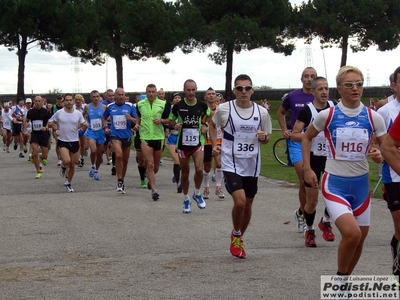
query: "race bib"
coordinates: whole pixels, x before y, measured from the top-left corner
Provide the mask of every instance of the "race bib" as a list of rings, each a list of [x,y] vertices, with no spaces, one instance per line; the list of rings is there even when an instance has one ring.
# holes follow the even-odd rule
[[[115,129],[126,129],[127,127],[127,120],[125,115],[117,115],[113,116],[113,124]]]
[[[236,158],[248,158],[253,157],[258,155],[259,145],[258,138],[256,133],[245,133],[235,132],[234,135],[234,144],[233,142],[234,150],[234,154]]]
[[[195,146],[199,145],[199,130],[195,128],[183,128],[182,133],[182,145],[189,146]]]
[[[90,122],[90,126],[91,130],[96,131],[101,130],[102,128],[102,120],[100,119],[91,119]]]
[[[368,130],[360,128],[338,128],[336,131],[336,143],[335,147],[336,151],[336,155],[335,159],[341,160],[356,161],[365,160],[369,139]]]
[[[311,150],[315,156],[327,156],[328,152],[328,147],[329,147],[326,140],[325,135],[323,131],[322,131],[313,139],[312,144]]]
[[[35,131],[41,131],[41,130],[43,126],[43,120],[32,120],[32,129]]]

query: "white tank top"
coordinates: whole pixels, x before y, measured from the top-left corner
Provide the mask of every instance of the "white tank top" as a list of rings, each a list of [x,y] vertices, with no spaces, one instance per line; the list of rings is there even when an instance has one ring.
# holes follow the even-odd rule
[[[224,128],[222,147],[221,152],[222,170],[235,173],[241,176],[246,176],[257,177],[260,172],[260,162],[261,164],[260,147],[257,135],[257,131],[260,127],[261,123],[261,116],[259,106],[253,103],[252,107],[247,109],[252,110],[250,118],[246,119],[242,118],[238,113],[236,109],[235,101],[229,101],[229,111],[230,111],[227,123]]]

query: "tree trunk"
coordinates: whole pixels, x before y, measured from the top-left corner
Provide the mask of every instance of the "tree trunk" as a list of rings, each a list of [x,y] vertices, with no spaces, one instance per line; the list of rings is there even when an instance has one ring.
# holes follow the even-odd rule
[[[346,35],[342,37],[342,52],[341,63],[340,67],[341,67],[345,66],[347,61],[348,43],[348,35]]]
[[[228,101],[232,99],[232,80],[233,60],[233,45],[229,45],[227,48],[226,66],[226,70],[225,77],[226,75],[225,92],[225,99]]]
[[[122,56],[120,55],[116,55],[115,58],[116,63],[117,81],[117,88],[119,87],[123,88],[123,67]]]
[[[24,87],[24,81],[25,61],[27,53],[27,45],[28,45],[26,36],[20,36],[21,40],[19,41],[18,52],[17,51],[18,59],[18,73],[17,94],[17,98],[21,97],[25,98]]]

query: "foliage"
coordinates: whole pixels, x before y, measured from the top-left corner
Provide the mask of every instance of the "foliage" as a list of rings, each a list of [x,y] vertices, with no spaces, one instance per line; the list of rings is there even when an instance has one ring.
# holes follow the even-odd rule
[[[346,65],[348,45],[354,52],[367,50],[371,45],[377,45],[380,51],[391,50],[397,47],[400,42],[400,2],[397,0],[357,0],[353,1],[341,0],[308,0],[308,2],[304,2],[294,10],[294,15],[295,25],[292,29],[298,37],[306,38],[309,43],[316,37],[320,38],[321,47],[331,47],[337,44],[342,50],[341,66]]]
[[[79,31],[71,30],[83,38],[78,42],[74,39],[66,39],[59,41],[62,45],[62,49],[67,51],[71,55],[75,57],[80,57],[84,62],[89,61],[94,64],[100,64],[104,63],[105,55],[115,58],[117,67],[117,82],[118,86],[123,87],[123,75],[122,58],[125,56],[132,60],[145,60],[151,57],[155,57],[165,63],[169,63],[169,59],[165,54],[174,50],[181,35],[177,19],[176,7],[173,3],[160,0],[91,0],[83,1],[88,12],[91,16],[89,24],[83,28],[84,34]]]
[[[197,23],[193,23],[187,24],[193,35],[189,35],[186,41],[184,49],[187,53],[195,49],[196,45],[200,45],[200,50],[204,50],[204,47],[214,44],[218,47],[218,51],[209,55],[209,58],[217,64],[221,65],[226,62],[226,71],[225,98],[230,99],[232,87],[231,85],[232,79],[233,53],[265,47],[271,48],[274,52],[290,55],[294,49],[294,45],[290,43],[286,42],[286,33],[287,25],[291,19],[291,5],[288,0],[276,0],[278,1],[266,0],[243,1],[235,0],[192,0],[191,2],[183,0],[181,9],[185,8],[185,12],[200,12],[201,17]],[[192,25],[196,26],[197,32],[190,28]],[[188,9],[192,6],[192,10]]]
[[[62,4],[61,0],[37,0],[33,1],[27,0],[1,0],[0,5],[1,16],[0,19],[0,43],[12,51],[17,48],[18,64],[18,74],[17,97],[25,97],[24,88],[25,59],[28,52],[28,47],[39,45],[41,50],[50,51],[54,48],[50,39],[53,28],[55,28],[57,23],[56,17],[61,9]]]

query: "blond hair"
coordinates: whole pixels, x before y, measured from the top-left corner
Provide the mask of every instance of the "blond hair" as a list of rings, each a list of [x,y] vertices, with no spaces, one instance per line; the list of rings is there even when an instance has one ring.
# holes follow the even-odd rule
[[[336,77],[336,82],[337,86],[338,86],[343,83],[343,80],[346,74],[350,72],[353,72],[358,74],[361,76],[361,80],[364,81],[364,77],[361,71],[356,67],[347,65],[340,68]]]

